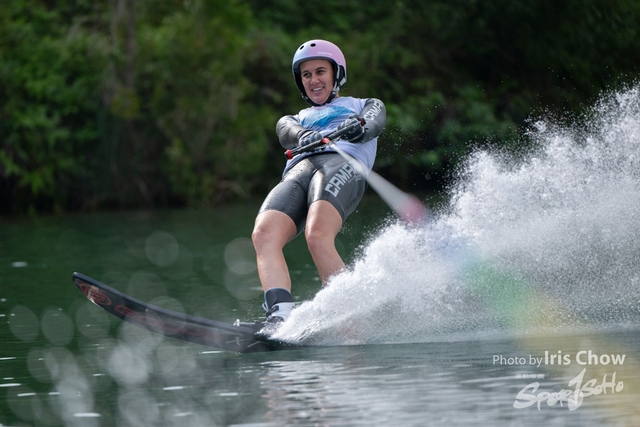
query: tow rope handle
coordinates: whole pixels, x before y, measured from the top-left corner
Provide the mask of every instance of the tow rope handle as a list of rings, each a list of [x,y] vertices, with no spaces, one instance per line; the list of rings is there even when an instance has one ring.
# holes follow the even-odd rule
[[[335,131],[329,134],[324,137],[319,141],[309,144],[305,146],[299,146],[285,151],[285,157],[289,160],[302,153],[313,151],[319,148],[327,145],[338,139],[343,135],[351,131],[357,126],[363,126],[367,123],[364,118],[359,118],[358,121],[344,128]]]

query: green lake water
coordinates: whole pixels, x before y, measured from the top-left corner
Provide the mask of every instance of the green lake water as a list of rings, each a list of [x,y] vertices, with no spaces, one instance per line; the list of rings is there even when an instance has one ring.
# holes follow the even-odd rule
[[[191,314],[228,321],[261,317],[261,293],[256,276],[252,249],[248,240],[257,206],[242,205],[211,211],[132,212],[0,221],[0,426],[278,426],[282,425],[337,426],[382,425],[415,426],[437,425],[450,426],[488,425],[497,426],[557,425],[636,426],[640,420],[637,409],[640,341],[634,325],[596,327],[565,335],[560,330],[543,336],[484,334],[482,329],[420,336],[412,342],[386,342],[384,338],[271,353],[240,355],[170,340],[122,323],[89,303],[71,283],[71,272],[80,271],[136,297]],[[368,196],[338,239],[340,250],[351,265],[366,255],[361,248],[385,227],[388,212],[378,200]],[[303,239],[299,237],[287,250],[298,300],[311,300],[320,287]],[[592,379],[606,392],[587,397],[572,411],[568,403],[540,393],[557,393],[577,387],[569,385],[584,369],[583,384]],[[626,355],[622,365],[577,364],[595,354]],[[524,389],[523,407],[515,409],[516,395]],[[530,358],[558,357],[535,365]],[[525,387],[538,382],[537,390]]]

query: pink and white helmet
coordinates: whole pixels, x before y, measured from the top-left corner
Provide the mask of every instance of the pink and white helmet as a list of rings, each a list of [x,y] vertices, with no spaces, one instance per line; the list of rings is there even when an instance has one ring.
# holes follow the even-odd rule
[[[308,41],[301,45],[296,52],[293,58],[292,67],[295,82],[305,101],[314,106],[319,105],[310,100],[306,93],[301,79],[300,64],[306,60],[315,59],[324,59],[328,60],[333,64],[334,70],[334,86],[331,94],[325,103],[328,103],[335,98],[336,94],[347,81],[346,61],[342,52],[336,45],[326,40],[317,39]]]

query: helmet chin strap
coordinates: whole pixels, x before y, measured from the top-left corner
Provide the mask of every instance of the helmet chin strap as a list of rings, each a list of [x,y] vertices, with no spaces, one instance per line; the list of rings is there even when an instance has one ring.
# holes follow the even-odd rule
[[[320,104],[313,102],[307,95],[303,96],[306,102],[313,106],[323,106],[331,102],[335,98],[337,94],[337,90],[333,90],[330,95],[324,103]]]

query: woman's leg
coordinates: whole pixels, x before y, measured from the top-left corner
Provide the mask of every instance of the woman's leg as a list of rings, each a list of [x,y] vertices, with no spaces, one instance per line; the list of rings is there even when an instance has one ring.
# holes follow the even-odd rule
[[[261,213],[257,216],[252,236],[252,238],[257,257],[257,267],[262,286],[265,292],[269,289],[274,288],[283,288],[291,292],[291,281],[287,264],[283,252],[283,247],[297,235],[296,227],[292,219],[287,215],[281,212],[273,210],[268,210]]]
[[[319,200],[310,205],[305,232],[305,237],[307,241],[308,247],[318,271],[323,286],[326,284],[330,277],[345,269],[345,265],[335,246],[335,239],[343,223],[341,216],[333,205],[325,200]]]

